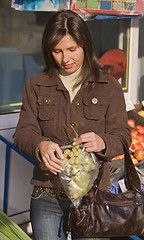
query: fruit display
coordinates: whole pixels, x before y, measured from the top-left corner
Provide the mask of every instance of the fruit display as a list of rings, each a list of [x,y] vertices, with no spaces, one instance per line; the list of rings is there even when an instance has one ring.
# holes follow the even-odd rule
[[[144,159],[144,127],[140,125],[135,126],[135,121],[132,119],[128,119],[128,123],[131,128],[131,132],[132,142],[130,148],[131,157],[133,161],[134,164],[138,164],[139,162],[140,161]],[[111,160],[121,159],[124,159],[124,155],[120,155],[115,157]]]
[[[132,127],[131,130],[132,143],[131,144],[130,149],[132,152],[131,156],[133,161],[135,164],[144,159],[144,127],[140,125],[138,125],[136,126],[134,121],[133,119],[129,119],[128,122],[128,124]]]
[[[137,113],[143,117],[144,117],[144,110],[142,110]]]
[[[130,127],[135,128],[135,121],[132,119],[128,119],[128,123]]]
[[[65,145],[63,152],[64,157],[62,166],[64,170],[60,173],[59,173],[62,183],[67,194],[71,200],[74,200],[82,198],[90,189],[93,183],[93,182],[97,176],[99,167],[99,163],[96,159],[95,154],[86,152],[83,146],[84,145],[79,145],[73,146],[69,145],[69,147]]]

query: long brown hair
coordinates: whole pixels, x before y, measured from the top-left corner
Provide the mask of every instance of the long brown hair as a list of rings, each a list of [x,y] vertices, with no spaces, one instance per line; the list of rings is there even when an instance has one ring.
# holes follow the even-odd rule
[[[54,14],[49,20],[46,26],[43,34],[42,43],[42,50],[46,65],[46,72],[49,73],[53,73],[53,72],[57,67],[57,66],[52,56],[52,52],[54,48],[59,42],[66,34],[70,34],[77,44],[83,48],[84,49],[84,53],[85,55],[81,73],[82,81],[85,81],[89,75],[94,74],[96,80],[97,79],[99,78],[99,66],[97,62],[97,58],[96,56],[95,49],[90,33],[86,24],[84,20],[76,13],[70,10],[63,10]]]

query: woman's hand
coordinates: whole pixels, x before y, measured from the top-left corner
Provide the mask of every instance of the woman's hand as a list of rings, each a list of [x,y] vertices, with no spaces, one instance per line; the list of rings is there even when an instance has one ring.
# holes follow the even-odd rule
[[[51,141],[43,141],[39,144],[38,148],[42,158],[43,162],[49,171],[50,171],[56,175],[58,173],[56,172],[60,172],[64,169],[59,165],[62,163],[62,160],[59,159],[56,157],[56,153],[61,159],[63,158],[63,153],[61,149],[58,144],[55,143]]]
[[[83,143],[85,148],[87,152],[99,152],[105,149],[105,143],[103,139],[93,132],[87,132],[89,133],[85,133],[81,135],[80,135],[78,139],[74,138],[73,140],[74,140],[73,144],[75,145]]]

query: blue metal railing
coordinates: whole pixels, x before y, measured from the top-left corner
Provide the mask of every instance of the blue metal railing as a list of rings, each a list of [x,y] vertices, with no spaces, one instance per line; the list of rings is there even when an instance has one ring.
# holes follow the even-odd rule
[[[34,161],[25,155],[20,152],[14,145],[5,138],[4,137],[0,135],[0,140],[4,143],[6,144],[6,150],[5,163],[5,167],[4,184],[4,194],[3,207],[3,211],[6,215],[7,214],[8,200],[8,192],[9,176],[10,160],[10,153],[11,149],[12,149],[25,159],[29,162],[34,165],[35,163]]]

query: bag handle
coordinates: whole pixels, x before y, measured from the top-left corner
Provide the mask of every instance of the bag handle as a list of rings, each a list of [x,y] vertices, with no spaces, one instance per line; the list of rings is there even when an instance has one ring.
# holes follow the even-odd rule
[[[123,145],[124,155],[124,168],[125,170],[124,175],[124,179],[126,187],[129,190],[139,190],[140,192],[141,188],[140,179],[134,165],[130,155],[129,150],[128,144],[124,137],[122,135],[118,135]],[[95,181],[93,185],[93,188],[95,185],[95,189],[92,190],[96,191],[97,190],[101,181],[104,165],[104,163],[103,162],[100,168],[99,173],[96,180]]]
[[[118,135],[123,145],[124,155],[125,172],[124,181],[125,179],[125,184],[128,190],[134,189],[132,190],[138,189],[136,190],[141,190],[141,186],[140,179],[134,165],[129,152],[129,147],[127,142],[123,136],[122,135]]]
[[[125,171],[124,178],[126,186],[128,190],[136,190],[140,191],[141,189],[140,179],[137,172],[135,168],[129,152],[129,147],[127,142],[123,136],[122,135],[118,135],[123,145],[124,155],[124,163]],[[93,197],[93,191],[95,194],[98,189],[99,185],[101,181],[104,166],[104,162],[103,161],[100,167],[98,175],[95,181],[94,182],[92,187],[90,191],[89,192],[89,196],[91,191],[92,189],[92,199]],[[67,225],[68,235],[67,240],[70,239],[71,239],[71,223],[73,215],[73,208],[72,208],[69,214],[68,227]]]

